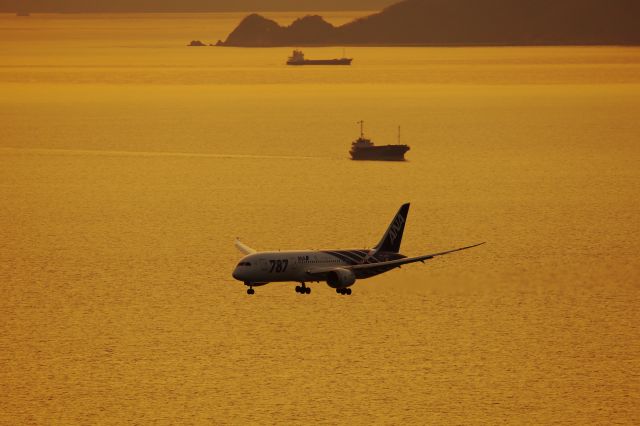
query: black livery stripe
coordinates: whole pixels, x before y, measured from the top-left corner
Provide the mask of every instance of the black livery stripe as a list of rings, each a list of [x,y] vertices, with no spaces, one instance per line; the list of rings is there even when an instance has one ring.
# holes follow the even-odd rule
[[[338,258],[346,263],[350,265],[355,265],[359,263],[359,262],[353,259],[349,256],[346,256],[343,252],[331,251],[326,251],[322,253],[331,255]]]
[[[350,258],[356,262],[356,264],[358,264],[362,263],[365,257],[364,255],[361,255],[354,251],[350,251],[344,250],[345,251],[340,251],[341,254]]]

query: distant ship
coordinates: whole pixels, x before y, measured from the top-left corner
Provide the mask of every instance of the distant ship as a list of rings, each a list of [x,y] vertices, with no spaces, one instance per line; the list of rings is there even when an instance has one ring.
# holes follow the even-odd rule
[[[364,122],[360,120],[360,137],[352,143],[352,147],[350,153],[353,160],[368,160],[391,161],[405,161],[404,154],[411,148],[407,145],[402,144],[392,145],[386,145],[376,146],[371,140],[364,137],[364,129],[363,131]],[[400,141],[400,127],[398,130],[398,138]]]
[[[350,65],[353,59],[344,57],[339,59],[312,60],[306,59],[303,52],[299,50],[294,50],[292,54],[288,59],[286,63],[288,65]]]

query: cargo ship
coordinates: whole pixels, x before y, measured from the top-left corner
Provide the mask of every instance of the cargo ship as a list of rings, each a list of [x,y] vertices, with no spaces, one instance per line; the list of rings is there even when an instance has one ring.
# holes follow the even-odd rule
[[[300,50],[294,50],[292,54],[288,59],[286,63],[288,65],[350,65],[353,59],[344,57],[337,59],[314,60],[306,59],[304,53]]]
[[[352,143],[350,153],[352,160],[397,161],[405,161],[404,155],[410,148],[409,146],[404,144],[390,145],[384,145],[376,146],[371,140],[364,137],[364,122],[360,120],[360,137]],[[400,142],[400,128],[398,128],[398,142]]]

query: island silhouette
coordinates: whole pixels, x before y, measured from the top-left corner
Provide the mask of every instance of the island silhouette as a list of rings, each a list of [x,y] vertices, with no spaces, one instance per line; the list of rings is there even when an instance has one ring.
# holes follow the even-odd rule
[[[276,22],[254,13],[246,16],[224,41],[219,41],[217,45],[253,47],[333,45],[525,45],[640,45],[640,0],[467,0],[405,0],[390,6],[378,13],[363,17],[341,26],[334,26],[316,14],[297,19],[290,26],[281,26]]]

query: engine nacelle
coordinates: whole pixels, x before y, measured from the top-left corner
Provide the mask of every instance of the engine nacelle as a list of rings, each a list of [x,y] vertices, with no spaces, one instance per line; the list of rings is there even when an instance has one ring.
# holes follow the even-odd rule
[[[330,287],[335,288],[345,288],[350,286],[354,284],[356,280],[355,274],[350,270],[339,268],[329,272],[327,278],[327,283]]]

